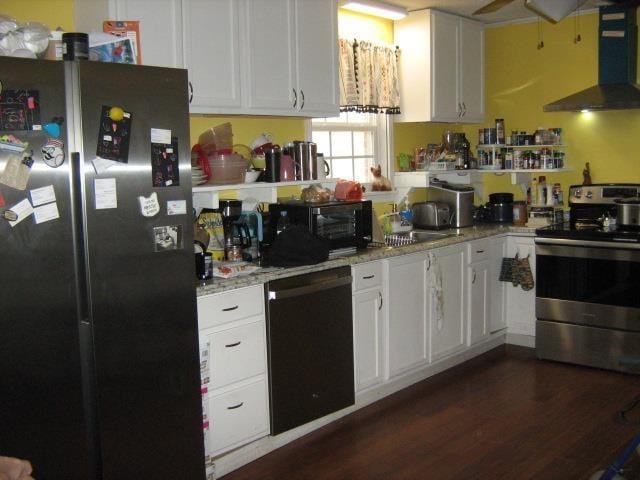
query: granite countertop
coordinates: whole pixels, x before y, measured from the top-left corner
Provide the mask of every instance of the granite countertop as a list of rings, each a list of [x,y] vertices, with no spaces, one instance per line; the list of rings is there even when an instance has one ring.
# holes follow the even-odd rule
[[[535,235],[535,228],[507,226],[492,224],[488,224],[464,228],[439,231],[445,233],[451,233],[455,235],[438,240],[396,247],[370,247],[357,253],[328,260],[319,264],[288,268],[268,267],[263,268],[251,274],[228,279],[216,278],[196,283],[197,296],[201,296],[263,283],[280,278],[298,275],[343,266],[356,264],[424,251],[477,239],[504,234]]]

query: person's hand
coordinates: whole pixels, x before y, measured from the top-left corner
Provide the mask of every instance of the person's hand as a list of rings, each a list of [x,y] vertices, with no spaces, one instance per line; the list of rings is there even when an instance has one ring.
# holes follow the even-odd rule
[[[31,464],[28,461],[10,457],[0,456],[0,480],[34,480],[31,476],[32,470]]]

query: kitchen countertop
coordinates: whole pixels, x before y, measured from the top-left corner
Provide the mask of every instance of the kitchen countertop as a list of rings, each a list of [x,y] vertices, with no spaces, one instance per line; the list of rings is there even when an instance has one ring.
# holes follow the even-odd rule
[[[535,228],[507,226],[492,224],[488,224],[464,228],[439,231],[443,233],[452,233],[456,235],[437,240],[396,247],[370,247],[354,254],[340,257],[313,265],[286,268],[270,267],[262,268],[254,273],[229,279],[215,278],[201,282],[197,282],[196,287],[197,296],[202,296],[234,289],[263,283],[280,278],[288,277],[343,266],[351,265],[424,251],[468,241],[498,235],[510,234],[527,235],[535,236]]]

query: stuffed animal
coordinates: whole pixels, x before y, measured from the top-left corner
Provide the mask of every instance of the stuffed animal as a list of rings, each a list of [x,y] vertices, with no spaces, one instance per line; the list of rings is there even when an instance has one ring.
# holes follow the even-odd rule
[[[381,174],[381,166],[379,165],[376,167],[371,167],[371,171],[374,177],[374,180],[372,186],[372,191],[392,191],[392,186],[390,180]]]

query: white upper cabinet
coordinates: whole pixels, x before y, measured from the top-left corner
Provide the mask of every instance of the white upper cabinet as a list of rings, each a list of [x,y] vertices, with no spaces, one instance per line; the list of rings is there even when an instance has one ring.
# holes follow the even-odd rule
[[[251,109],[257,109],[280,114],[289,114],[297,112],[297,86],[295,76],[295,27],[294,2],[290,0],[247,0],[246,23],[247,69],[248,91],[247,106]]]
[[[182,0],[182,25],[184,52],[184,65],[188,70],[191,93],[191,103],[190,112],[195,113],[227,113],[241,108],[242,102],[240,76],[240,47],[239,2],[235,0]]]
[[[74,0],[75,27],[80,31],[102,31],[102,20],[140,20],[143,64],[187,68],[189,72],[192,113],[277,115],[313,117],[336,116],[339,112],[337,46],[337,0]]]
[[[453,15],[434,10],[428,9],[412,12],[404,19],[395,22],[395,42],[401,49],[400,61],[401,115],[398,121],[409,122],[428,121],[449,122],[482,123],[484,115],[484,29],[482,24]]]
[[[248,58],[247,69],[248,91],[247,106],[252,110],[262,110],[269,114],[308,116],[334,116],[338,115],[337,30],[337,8],[335,0],[247,0],[247,44]]]
[[[76,31],[91,32],[102,32],[102,22],[106,20],[128,20],[140,22],[140,39],[142,54],[142,63],[146,65],[169,67],[183,67],[183,48],[181,32],[182,5],[180,0],[74,0],[74,23]]]
[[[299,99],[297,108],[302,116],[329,117],[339,115],[338,62],[337,7],[334,0],[297,0],[295,9],[296,19],[296,73]]]

